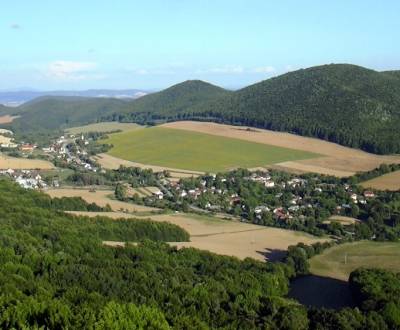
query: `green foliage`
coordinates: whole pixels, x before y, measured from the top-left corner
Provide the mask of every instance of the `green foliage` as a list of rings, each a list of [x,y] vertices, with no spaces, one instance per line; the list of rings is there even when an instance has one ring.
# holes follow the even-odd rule
[[[400,117],[400,80],[397,74],[381,73],[353,65],[339,65],[325,65],[292,72],[270,79],[205,102],[200,102],[188,108],[179,107],[164,109],[153,107],[151,98],[147,96],[140,99],[142,106],[138,107],[135,102],[129,105],[130,113],[113,117],[116,119],[146,122],[165,120],[207,120],[290,132],[301,135],[311,136],[376,153],[400,153],[399,125]]]

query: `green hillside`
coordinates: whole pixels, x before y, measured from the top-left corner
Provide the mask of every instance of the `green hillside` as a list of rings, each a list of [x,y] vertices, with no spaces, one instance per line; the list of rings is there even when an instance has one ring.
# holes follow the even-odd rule
[[[180,118],[181,114],[185,114],[189,113],[193,107],[199,107],[201,108],[209,102],[222,99],[227,96],[231,95],[232,92],[223,89],[208,83],[198,80],[189,80],[173,86],[159,92],[142,97],[132,102],[125,108],[123,112],[115,115],[112,119],[121,121],[128,120],[133,113],[136,120],[148,120],[149,117],[156,120],[171,116]]]
[[[194,105],[183,111],[177,109],[174,115],[172,111],[162,111],[150,106],[147,108],[149,120],[161,117],[167,120],[192,119],[208,120],[252,126],[316,137],[376,153],[400,153],[400,84],[397,72],[379,72],[352,65],[340,64],[338,65],[327,65],[291,72],[250,86],[210,101]],[[140,120],[143,114],[137,115],[135,107],[131,107],[130,119]]]
[[[98,121],[116,121],[155,124],[166,121],[190,119],[195,120],[207,120],[290,132],[301,135],[317,137],[344,145],[376,153],[400,153],[400,71],[379,72],[354,65],[342,64],[331,64],[291,72],[247,87],[235,92],[231,92],[207,83],[196,80],[183,82],[160,92],[148,95],[133,101],[124,101],[113,99],[46,98],[31,102],[14,110],[22,116],[11,125],[16,132],[27,133],[45,129],[51,130],[80,125]]]
[[[67,127],[76,126],[93,122],[98,118],[110,113],[117,111],[127,104],[125,101],[116,99],[63,97],[44,97],[27,103],[17,108],[15,112],[22,116],[11,124],[15,131],[33,131],[39,128],[42,130],[52,130]]]

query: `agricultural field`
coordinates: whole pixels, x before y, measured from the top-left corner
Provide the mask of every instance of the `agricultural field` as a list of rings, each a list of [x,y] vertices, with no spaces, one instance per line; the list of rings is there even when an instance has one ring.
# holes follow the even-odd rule
[[[59,188],[57,189],[50,189],[45,192],[52,197],[80,197],[89,203],[94,203],[102,207],[106,206],[107,204],[111,207],[113,211],[134,212],[148,212],[155,211],[158,209],[115,200],[111,198],[114,194],[114,191],[110,190],[98,190],[92,191],[89,189],[60,188]]]
[[[132,130],[144,127],[134,123],[107,122],[99,122],[101,123],[96,123],[83,126],[68,128],[66,131],[71,134],[76,134],[92,132],[107,132],[119,130],[124,131]]]
[[[372,154],[359,150],[346,147],[333,143],[317,139],[300,136],[288,133],[278,132],[260,129],[249,129],[242,127],[205,122],[185,121],[180,121],[161,125],[161,127],[178,129],[188,131],[210,134],[218,136],[227,137],[279,147],[288,148],[322,155],[322,157],[293,160],[289,159],[273,166],[283,170],[299,173],[310,172],[345,177],[353,175],[357,172],[371,170],[383,163],[400,163],[400,156],[380,156]]]
[[[172,168],[208,172],[224,171],[239,167],[249,168],[268,165],[285,161],[315,158],[320,155],[315,153],[275,146],[234,138],[161,127],[153,127],[144,129],[113,134],[101,141],[115,146],[107,153],[111,156],[143,164],[147,164]]]
[[[355,269],[360,267],[377,268],[381,268],[400,272],[400,243],[384,242],[360,241],[361,242],[349,243],[335,246],[310,259],[310,269],[312,274],[320,276],[333,278],[347,281],[350,274]]]
[[[19,118],[21,116],[2,115],[4,116],[0,116],[0,124],[5,124],[10,123],[15,119]]]
[[[0,169],[10,169],[8,168],[16,169],[20,169],[43,170],[47,170],[52,169],[54,168],[53,164],[47,161],[43,160],[36,159],[18,158],[10,157],[3,154],[0,154]]]
[[[92,157],[92,159],[100,164],[103,168],[110,169],[118,169],[121,165],[127,167],[138,167],[144,169],[151,169],[155,172],[160,172],[166,170],[168,170],[172,179],[178,180],[181,178],[186,178],[201,175],[205,172],[184,170],[166,167],[164,166],[156,166],[147,164],[143,164],[126,160],[121,158],[114,157],[106,153],[102,153]]]
[[[259,260],[275,260],[281,258],[284,254],[288,246],[302,242],[306,244],[310,244],[320,241],[325,241],[325,238],[318,238],[304,233],[281,229],[261,226],[233,221],[224,220],[214,217],[191,214],[177,213],[179,214],[170,214],[154,215],[142,217],[135,216],[135,218],[142,219],[150,219],[154,221],[168,222],[179,226],[189,232],[191,238],[191,242],[170,242],[170,244],[179,248],[188,247],[192,247],[213,252],[219,254],[237,257],[241,259],[249,257]],[[133,216],[125,213],[111,212],[70,212],[76,214],[90,216],[102,215],[117,219],[118,218],[130,218]],[[108,245],[123,245],[123,242],[107,242]]]
[[[366,188],[370,188],[380,190],[388,190],[393,191],[400,190],[400,171],[396,171],[394,172],[385,174],[376,178],[361,183],[362,186]]]

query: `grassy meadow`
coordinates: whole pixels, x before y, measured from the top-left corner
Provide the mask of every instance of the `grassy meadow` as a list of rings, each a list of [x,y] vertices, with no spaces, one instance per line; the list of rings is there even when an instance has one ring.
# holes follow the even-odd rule
[[[361,242],[348,243],[332,247],[321,254],[310,259],[310,266],[311,273],[315,275],[334,278],[342,280],[347,280],[351,272],[357,268],[361,267],[376,268],[381,268],[400,272],[400,243],[384,242],[360,241]]]
[[[144,164],[155,165],[173,168],[201,171],[223,171],[239,167],[249,168],[268,165],[291,160],[297,160],[318,157],[315,153],[285,148],[231,138],[175,129],[158,127],[123,132],[113,134],[101,142],[108,143],[114,146],[108,153],[112,156]]]

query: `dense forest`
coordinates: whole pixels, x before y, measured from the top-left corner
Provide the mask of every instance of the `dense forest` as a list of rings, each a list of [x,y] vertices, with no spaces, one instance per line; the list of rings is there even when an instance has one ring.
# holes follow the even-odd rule
[[[250,86],[218,98],[179,111],[168,108],[158,111],[150,105],[147,110],[135,107],[135,102],[130,105],[130,113],[114,118],[120,120],[139,120],[157,123],[162,119],[171,121],[176,120],[206,120],[291,132],[296,134],[315,137],[375,153],[400,153],[399,125],[400,121],[400,79],[398,74],[374,71],[357,66],[356,65],[327,65],[291,72]]]
[[[68,215],[54,209],[55,202],[42,193],[23,189],[8,180],[0,180],[0,327],[4,329],[221,329],[395,329],[400,326],[398,315],[399,303],[398,298],[399,276],[391,273],[380,271],[381,277],[377,277],[375,270],[365,270],[353,273],[350,279],[353,291],[359,302],[359,308],[336,311],[320,309],[309,309],[286,297],[290,278],[307,273],[307,258],[330,246],[322,243],[311,247],[300,245],[290,248],[286,263],[266,263],[248,259],[241,261],[235,258],[221,256],[193,249],[177,250],[162,242],[188,240],[188,233],[171,224],[146,221],[113,220],[103,217],[93,219]],[[105,240],[142,242],[125,248],[110,248],[101,243]]]
[[[178,84],[160,92],[151,94],[132,101],[126,101],[114,99],[101,99],[44,97],[27,103],[17,108],[0,110],[4,113],[17,114],[22,116],[11,124],[1,125],[12,130],[26,139],[29,135],[42,133],[92,122],[108,120],[153,124],[178,120],[201,120],[257,127],[315,137],[375,153],[383,154],[400,153],[400,76],[398,71],[379,72],[354,65],[342,64],[331,64],[294,71],[261,82],[233,92],[196,80],[188,81]]]

